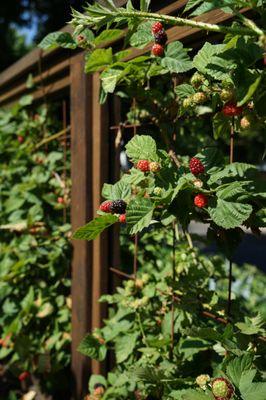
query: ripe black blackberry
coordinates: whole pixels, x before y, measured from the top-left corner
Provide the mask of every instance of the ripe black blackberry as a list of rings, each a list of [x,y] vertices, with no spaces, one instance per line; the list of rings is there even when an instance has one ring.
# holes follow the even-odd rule
[[[111,205],[110,208],[111,213],[116,214],[125,214],[126,209],[127,205],[125,201],[121,200],[114,200]]]
[[[168,37],[165,31],[163,30],[159,32],[154,35],[154,40],[156,44],[165,45],[168,39]]]

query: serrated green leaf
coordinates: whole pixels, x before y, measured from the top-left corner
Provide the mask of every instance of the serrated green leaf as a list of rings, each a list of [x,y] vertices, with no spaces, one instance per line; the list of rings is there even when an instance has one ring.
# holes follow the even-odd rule
[[[213,57],[222,52],[224,48],[224,45],[222,44],[217,45],[213,45],[208,42],[207,41],[204,45],[194,58],[193,61],[193,65],[196,69],[204,74],[208,74],[210,69],[207,67],[212,61]]]
[[[216,114],[215,115],[213,119],[213,128],[214,138],[217,139],[221,138],[226,139],[230,137],[231,127],[230,119],[223,115],[224,114],[220,112]]]
[[[176,390],[171,392],[170,394],[170,398],[176,400],[211,400],[214,398],[209,393],[205,393],[201,390],[187,389],[183,389],[185,390]]]
[[[129,158],[134,162],[136,162],[143,159],[146,159],[150,161],[157,161],[158,159],[157,152],[157,148],[155,140],[150,136],[146,135],[137,135],[129,141],[126,146],[126,152]]]
[[[186,12],[190,10],[196,6],[203,2],[203,0],[188,0],[188,1],[184,10],[184,12]]]
[[[139,199],[136,199],[130,202],[127,208],[127,222],[130,229],[130,234],[134,235],[135,234],[142,231],[142,230],[150,225],[152,218],[153,214],[154,206],[150,199],[143,198]]]
[[[244,181],[244,182],[239,181],[241,182],[233,182],[228,184],[222,185],[222,186],[218,188],[216,193],[219,198],[225,200],[232,200],[235,198],[236,200],[241,196],[246,194],[247,193],[244,187],[248,185],[249,182]]]
[[[208,210],[210,215],[212,219],[217,225],[222,227],[226,229],[232,229],[240,226],[248,219],[251,214],[253,209],[251,205],[234,202],[230,202],[219,198],[218,197],[216,207],[209,207]]]
[[[189,84],[182,84],[175,87],[175,92],[181,100],[182,100],[196,93],[193,87]]]
[[[71,34],[67,32],[54,32],[49,34],[40,42],[38,46],[43,49],[46,50],[50,50],[60,46],[60,47],[74,49],[78,46],[77,45]]]
[[[229,378],[233,383],[236,387],[239,387],[241,377],[243,372],[248,370],[251,368],[253,360],[253,355],[251,354],[246,354],[244,355],[236,358],[229,363],[226,369],[226,372]]]
[[[113,60],[112,48],[107,48],[109,49],[97,49],[95,50],[91,53],[87,55],[86,54],[85,72],[88,73],[95,72],[111,64],[112,64]]]
[[[127,180],[127,176],[125,175],[122,179],[115,184],[114,185],[108,184],[104,184],[102,191],[102,196],[108,200],[119,200],[117,199],[127,200],[131,193],[131,188]]]
[[[79,345],[77,350],[82,354],[93,359],[100,360],[98,361],[102,361],[105,359],[106,353],[106,347],[100,344],[98,339],[92,335],[89,334],[83,339]]]
[[[103,88],[106,93],[113,93],[119,80],[124,74],[124,68],[118,67],[112,67],[102,72],[104,73],[101,74],[102,86]]]
[[[102,31],[94,40],[94,42],[93,42],[95,46],[103,46],[110,42],[117,40],[123,36],[124,35],[124,31],[120,29],[109,29]]]
[[[182,43],[178,41],[174,42],[173,42],[168,45],[165,52],[165,56],[162,60],[161,65],[172,73],[182,73],[188,71],[193,68],[192,62],[189,57],[187,53],[187,50],[185,50]]]
[[[136,344],[136,342],[138,335],[138,332],[122,336],[117,340],[115,344],[115,348],[116,360],[118,364],[126,360],[132,353]]]
[[[109,215],[105,215],[98,217],[91,221],[89,223],[82,227],[77,229],[73,236],[74,239],[78,239],[93,240],[99,235],[107,228],[114,224],[114,223],[118,221],[118,217],[114,215],[108,214]]]
[[[133,47],[139,48],[143,48],[149,43],[153,40],[153,36],[151,30],[153,23],[153,21],[148,21],[141,23],[138,27],[137,31],[131,36],[130,41],[130,45]]]
[[[214,171],[211,170],[209,171],[210,175],[208,182],[209,185],[216,184],[220,182],[223,178],[232,178],[236,177],[241,178],[245,178],[249,179],[250,175],[252,175],[257,172],[257,168],[253,165],[244,163],[240,163],[236,162],[231,164],[230,164],[221,170],[212,172]]]

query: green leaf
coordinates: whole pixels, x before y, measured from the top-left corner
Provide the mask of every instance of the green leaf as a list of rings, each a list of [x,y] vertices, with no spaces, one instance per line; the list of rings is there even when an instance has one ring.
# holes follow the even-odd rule
[[[33,100],[33,96],[31,95],[26,95],[22,97],[21,97],[19,101],[19,104],[22,106],[27,106],[32,104]]]
[[[153,23],[153,21],[148,21],[141,23],[138,27],[137,31],[131,36],[130,41],[130,45],[133,47],[139,48],[143,48],[149,43],[153,40],[153,36],[151,30]]]
[[[116,360],[118,364],[124,362],[132,353],[135,347],[138,335],[138,331],[134,333],[130,334],[119,337],[115,344],[115,348]]]
[[[90,377],[89,382],[89,389],[90,393],[93,393],[94,389],[96,384],[100,384],[107,388],[107,382],[105,378],[101,375],[92,374]]]
[[[127,143],[126,148],[126,152],[129,158],[134,162],[136,162],[143,159],[146,159],[150,161],[157,161],[158,159],[157,152],[157,148],[155,140],[150,136],[146,135],[137,135],[134,137]]]
[[[127,200],[131,193],[131,188],[129,184],[127,182],[126,175],[124,179],[124,177],[114,185],[108,184],[104,184],[102,191],[102,196],[108,200],[119,200],[117,199]]]
[[[201,3],[202,3],[203,0],[189,0],[186,5],[186,6],[184,10],[184,12],[186,12],[190,10]]]
[[[120,38],[124,35],[124,31],[120,29],[109,29],[102,31],[95,39],[93,43],[94,43],[95,46],[103,46],[110,42],[112,42],[119,39]]]
[[[113,93],[115,89],[118,82],[124,74],[125,72],[124,68],[122,68],[118,66],[119,67],[112,67],[106,70],[101,74],[102,86],[105,92],[108,93]]]
[[[127,222],[130,229],[130,234],[135,234],[143,230],[144,228],[149,226],[151,222],[154,208],[154,206],[150,199],[143,198],[139,199],[131,200],[127,208]]]
[[[112,48],[107,48],[109,49],[97,49],[95,50],[91,53],[87,55],[86,54],[85,72],[88,73],[94,72],[99,70],[111,64],[112,64],[113,60]]]
[[[247,178],[247,179],[257,171],[257,168],[253,165],[244,163],[240,163],[236,162],[226,166],[225,168],[216,172],[211,170],[209,172],[211,175],[208,181],[209,186],[210,185],[219,183],[223,178],[233,178],[238,177],[238,179],[241,178]]]
[[[152,0],[140,0],[140,10],[146,12],[149,10],[150,2]]]
[[[213,45],[208,42],[207,41],[204,45],[194,58],[193,61],[193,65],[196,69],[204,74],[207,74],[212,73],[212,69],[207,66],[212,63],[213,57],[222,52],[224,48],[224,45],[222,44],[217,45]]]
[[[244,387],[246,388],[242,391],[241,389],[241,393],[243,400],[265,400],[266,386],[266,382],[255,382],[257,383],[253,383],[248,387]]]
[[[56,48],[60,46],[64,48],[68,48],[75,49],[77,46],[76,42],[75,42],[70,33],[66,32],[54,32],[49,34],[40,42],[38,46],[43,49],[46,50],[50,50]]]
[[[107,228],[114,224],[114,223],[118,221],[118,217],[114,216],[115,215],[107,214],[109,215],[104,215],[96,218],[84,226],[76,230],[76,231],[73,236],[74,239],[78,239],[93,240],[99,235]]]
[[[216,207],[209,207],[208,210],[210,215],[212,219],[217,225],[222,227],[226,229],[230,229],[238,227],[241,225],[248,219],[252,212],[252,206],[248,204],[244,204],[236,202],[231,202],[218,198],[217,201]]]
[[[223,185],[218,188],[216,193],[219,198],[225,200],[236,200],[241,196],[245,195],[247,192],[244,188],[249,182],[244,181],[244,182],[238,181]]]
[[[165,56],[162,60],[161,65],[172,73],[182,73],[188,71],[193,68],[192,62],[191,61],[187,53],[187,50],[185,50],[182,43],[178,41],[171,43],[167,46],[167,48],[165,52]]]
[[[227,139],[230,137],[231,128],[231,124],[230,119],[223,114],[224,113],[219,112],[218,114],[217,112],[213,118],[213,129],[214,137],[216,140],[220,138]]]
[[[78,46],[77,45],[74,39],[73,39],[71,34],[67,32],[61,32],[61,34],[57,37],[56,42],[60,47],[65,48],[74,49]]]
[[[257,73],[258,72],[245,71],[245,75],[241,74],[241,83],[236,86],[237,88],[237,95],[238,101],[237,106],[241,106],[247,103],[252,97],[258,88],[262,78],[261,74]]]
[[[177,400],[211,400],[214,398],[209,393],[205,393],[201,390],[188,389],[186,390],[176,390],[171,392],[170,394],[170,398]]]
[[[182,100],[196,93],[193,87],[189,84],[182,84],[175,87],[175,92],[180,99]]]
[[[79,345],[77,350],[82,354],[93,359],[100,360],[98,361],[102,361],[105,359],[106,353],[106,347],[100,344],[98,339],[92,335],[88,334],[81,342]]]
[[[253,355],[251,354],[246,354],[244,355],[236,358],[229,363],[226,369],[226,372],[229,378],[233,383],[236,387],[239,387],[241,377],[243,372],[248,370],[251,368],[253,360]]]

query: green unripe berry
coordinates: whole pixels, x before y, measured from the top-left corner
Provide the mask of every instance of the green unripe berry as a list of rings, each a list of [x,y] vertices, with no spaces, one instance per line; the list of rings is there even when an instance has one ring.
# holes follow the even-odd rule
[[[193,100],[192,96],[189,97],[183,100],[183,107],[186,108],[190,108],[194,103],[193,104]]]
[[[197,92],[199,93],[195,93],[192,98],[194,103],[198,105],[201,104],[205,103],[207,100],[208,99],[205,93],[201,92]]]
[[[227,89],[232,89],[234,86],[232,82],[228,80],[224,80],[223,82],[222,80],[222,88]]]
[[[205,77],[197,72],[192,76],[190,83],[191,81],[191,85],[197,89],[198,88],[204,83]]]
[[[235,98],[235,93],[233,89],[231,88],[227,88],[229,89],[223,89],[221,92],[220,97],[222,101],[226,102],[230,101]]]
[[[162,193],[162,188],[158,187],[155,187],[153,192],[156,196],[160,196]]]
[[[205,387],[210,380],[210,376],[205,374],[201,374],[203,375],[199,375],[196,379],[196,381],[197,385],[203,388]]]

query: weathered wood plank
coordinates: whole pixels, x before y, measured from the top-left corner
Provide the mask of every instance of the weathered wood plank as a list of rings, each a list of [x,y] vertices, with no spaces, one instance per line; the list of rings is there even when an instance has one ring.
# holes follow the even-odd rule
[[[71,58],[71,72],[70,76],[71,84],[71,168],[72,188],[71,211],[71,220],[73,232],[78,227],[83,225],[91,219],[92,215],[92,182],[91,178],[92,164],[92,158],[91,154],[92,148],[91,124],[92,118],[91,109],[92,111],[91,103],[94,99],[91,95],[92,89],[92,77],[84,74],[84,59],[82,54]],[[87,386],[88,378],[91,372],[89,359],[83,356],[77,352],[77,347],[81,340],[91,328],[91,317],[92,303],[91,299],[92,285],[92,245],[86,241],[78,240],[73,240],[73,247],[72,276],[72,368],[74,388],[73,389],[73,399],[78,400],[82,399],[85,394]]]
[[[95,214],[102,200],[101,195],[102,186],[104,182],[108,181],[109,159],[109,138],[108,140],[109,121],[108,102],[104,105],[100,105],[98,100],[99,96],[100,84],[99,74],[95,73],[92,77],[92,97],[93,101],[92,110],[92,166],[93,178],[92,176],[93,199],[93,209]],[[109,264],[108,239],[108,232],[104,232],[100,237],[93,241],[92,247],[93,249],[93,268],[92,285],[93,289],[92,298],[92,328],[101,327],[103,319],[106,315],[106,305],[98,302],[100,296],[108,291],[108,270]],[[105,363],[99,363],[93,360],[92,365],[92,371],[96,374],[105,372]]]

